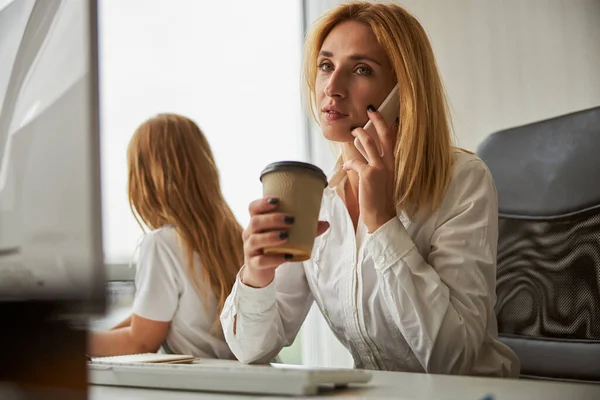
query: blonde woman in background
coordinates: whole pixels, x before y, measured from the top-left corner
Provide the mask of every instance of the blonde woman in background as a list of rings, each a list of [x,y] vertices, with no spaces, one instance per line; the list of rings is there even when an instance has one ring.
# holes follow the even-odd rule
[[[128,147],[128,182],[129,200],[134,216],[151,230],[146,234],[141,245],[135,280],[136,290],[132,316],[111,331],[92,333],[89,342],[88,354],[92,356],[106,356],[159,351],[160,347],[165,352],[211,358],[230,359],[234,358],[224,339],[218,318],[243,260],[242,230],[222,195],[218,173],[209,144],[198,126],[188,118],[173,114],[160,114],[144,122],[135,132]]]
[[[474,155],[454,147],[443,86],[427,35],[417,20],[398,5],[357,2],[340,5],[317,21],[305,44],[305,73],[307,90],[313,110],[325,138],[338,144],[342,152],[323,198],[319,227],[311,260],[300,263],[286,263],[290,256],[263,255],[262,248],[286,242],[286,233],[295,218],[277,211],[277,199],[259,199],[250,204],[251,221],[244,233],[245,264],[220,316],[227,341],[238,359],[244,362],[266,362],[294,339],[314,301],[336,336],[352,355],[357,368],[434,373],[518,377],[521,364],[513,352],[497,339],[497,323],[494,315],[497,235],[497,195],[492,177],[483,162]],[[397,83],[400,97],[399,120],[389,127],[373,106],[379,105]],[[383,155],[362,127],[371,119],[383,148]],[[352,143],[357,137],[366,149],[368,162]]]

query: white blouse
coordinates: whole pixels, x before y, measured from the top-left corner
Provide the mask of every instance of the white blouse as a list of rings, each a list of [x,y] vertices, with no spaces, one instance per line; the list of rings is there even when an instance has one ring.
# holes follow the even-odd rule
[[[357,368],[432,373],[518,377],[521,364],[514,353],[497,339],[497,321],[494,313],[498,230],[497,194],[491,174],[483,162],[474,155],[457,151],[451,182],[438,210],[426,218],[411,220],[402,212],[370,235],[360,219],[356,231],[342,199],[335,188],[326,188],[319,219],[331,222],[328,231],[316,239],[311,259],[302,263],[285,263],[277,269],[274,281],[264,288],[252,288],[237,280],[221,315],[225,338],[235,356],[242,362],[267,362],[293,342],[313,302],[317,304],[335,335],[350,352]]]
[[[165,340],[161,347],[161,352],[180,354],[188,354],[204,358],[233,359],[234,357],[227,344],[220,329],[215,325],[218,315],[218,301],[212,290],[202,279],[202,266],[198,254],[193,255],[199,280],[206,288],[206,294],[203,298],[196,289],[189,275],[187,254],[183,249],[175,228],[169,225],[146,234],[141,245],[135,280],[136,292],[132,311],[143,318],[171,323]]]

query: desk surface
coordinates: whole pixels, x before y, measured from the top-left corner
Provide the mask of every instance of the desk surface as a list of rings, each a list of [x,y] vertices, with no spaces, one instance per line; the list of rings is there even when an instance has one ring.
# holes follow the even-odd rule
[[[581,400],[600,400],[600,385],[532,381],[435,375],[375,371],[371,382],[366,385],[357,386],[344,390],[326,393],[318,396],[306,397],[291,397],[295,399],[315,399],[342,398],[381,399],[390,398],[401,400],[449,399],[464,400],[480,400],[487,395],[492,395],[493,400],[535,399],[554,400],[576,399]],[[161,400],[166,398],[174,400],[220,399],[253,399],[262,398],[271,400],[284,398],[273,396],[256,396],[176,391],[97,386],[91,386],[89,399],[94,400]]]

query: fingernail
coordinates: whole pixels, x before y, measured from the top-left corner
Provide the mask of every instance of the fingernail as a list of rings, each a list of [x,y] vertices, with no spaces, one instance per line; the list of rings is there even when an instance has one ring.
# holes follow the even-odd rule
[[[288,233],[286,232],[280,232],[279,234],[279,238],[281,239],[285,239],[288,238]]]
[[[367,108],[368,111],[370,112],[374,112],[377,110],[373,107],[375,106],[369,105]]]
[[[291,216],[285,216],[284,218],[284,222],[287,224],[293,224],[295,221],[295,217]]]
[[[293,255],[288,253],[289,254],[285,254],[284,256],[285,260],[291,260],[293,259]]]
[[[397,117],[395,121],[396,124],[399,124],[399,117]]]
[[[275,205],[279,203],[279,199],[277,198],[269,198],[267,202],[272,205]]]

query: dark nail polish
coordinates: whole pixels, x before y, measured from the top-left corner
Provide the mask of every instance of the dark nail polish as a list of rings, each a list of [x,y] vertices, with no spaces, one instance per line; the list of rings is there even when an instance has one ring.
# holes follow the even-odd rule
[[[279,199],[275,198],[269,198],[267,202],[272,205],[275,205],[279,203]]]
[[[293,255],[291,254],[285,254],[284,256],[285,260],[291,260],[293,259]]]
[[[374,112],[377,110],[373,107],[375,106],[369,105],[367,108],[368,111],[370,112]]]
[[[279,238],[282,239],[287,239],[288,237],[288,232],[280,232],[279,234]]]
[[[285,216],[284,218],[284,222],[287,224],[293,224],[295,221],[295,217],[291,216]]]
[[[397,117],[395,121],[396,124],[399,124],[399,117]]]

